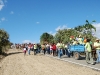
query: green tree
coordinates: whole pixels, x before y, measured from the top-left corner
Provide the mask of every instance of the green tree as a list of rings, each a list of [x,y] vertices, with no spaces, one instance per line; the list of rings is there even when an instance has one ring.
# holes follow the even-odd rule
[[[44,33],[40,36],[40,43],[43,43],[41,44],[46,43],[51,43],[55,40],[54,39],[53,35],[50,34],[46,32]]]
[[[94,29],[95,32],[96,30],[96,29],[91,23],[90,24],[88,20],[86,20],[86,24],[82,25],[80,25],[74,28],[76,30],[84,34],[88,34],[92,35]],[[96,20],[92,21],[92,22],[96,22],[94,21]]]
[[[78,26],[74,28],[76,31],[81,32],[83,36],[89,37],[90,39],[94,40],[94,36],[92,35],[95,30],[96,33],[96,29],[92,24],[92,23],[97,21],[94,20],[94,21],[93,20],[91,24],[88,20],[85,21],[87,22],[83,25]]]
[[[92,25],[93,24],[88,22],[90,21],[86,20],[86,23],[84,25],[80,25],[74,28],[68,29],[58,30],[54,37],[50,34],[46,33],[43,33],[41,36],[40,41],[43,42],[49,42],[54,41],[56,44],[58,41],[62,41],[63,43],[70,42],[70,36],[79,37],[77,36],[82,35],[84,37],[88,37],[93,40],[95,40],[93,39],[97,38],[92,35],[94,30],[95,32],[96,30],[96,28]],[[94,21],[96,20],[92,21],[92,22],[96,22]],[[51,37],[51,38],[50,39],[50,37]]]
[[[70,42],[70,36],[72,36],[77,37],[80,33],[74,29],[65,29],[61,30],[57,31],[57,32],[54,38],[55,38],[56,44],[58,41],[62,41],[63,43]]]
[[[9,39],[9,35],[5,30],[1,29],[0,30],[0,54],[5,51],[7,46],[8,46],[10,42]]]
[[[86,24],[84,25],[83,26],[85,35],[86,34],[92,34],[94,29],[95,32],[96,30],[96,29],[91,23],[90,24],[88,20],[86,20]],[[96,21],[91,21],[94,22]]]

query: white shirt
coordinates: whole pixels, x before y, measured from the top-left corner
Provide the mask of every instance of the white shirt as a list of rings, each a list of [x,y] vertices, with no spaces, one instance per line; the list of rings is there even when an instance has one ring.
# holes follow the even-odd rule
[[[52,46],[50,44],[50,50],[52,50]]]
[[[26,48],[23,49],[26,50]]]

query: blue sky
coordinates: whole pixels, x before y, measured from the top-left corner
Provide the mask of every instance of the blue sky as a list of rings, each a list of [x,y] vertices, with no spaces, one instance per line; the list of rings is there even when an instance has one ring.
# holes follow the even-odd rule
[[[85,24],[85,21],[88,20],[90,22],[92,22],[92,20],[96,20],[96,23],[92,24],[97,28],[97,30],[95,34],[99,39],[100,37],[100,32],[99,34],[100,26],[100,0],[0,0],[0,28],[5,30],[9,33],[10,37],[10,41],[14,43],[18,43],[29,42],[35,43],[39,42],[40,38],[40,35],[41,37],[42,33],[47,32],[54,35],[57,31],[58,29],[71,28],[75,27],[76,26]]]

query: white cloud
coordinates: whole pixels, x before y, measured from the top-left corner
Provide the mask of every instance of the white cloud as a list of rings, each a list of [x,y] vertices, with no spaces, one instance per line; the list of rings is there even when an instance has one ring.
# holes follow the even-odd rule
[[[56,33],[56,31],[61,30],[66,29],[68,27],[65,25],[61,25],[63,26],[59,26],[54,30],[56,30],[54,33],[53,31],[47,32],[50,34],[54,36],[55,36]]]
[[[61,26],[59,26],[55,29],[56,31],[64,29],[66,29],[68,27],[65,25]]]
[[[29,43],[27,44],[31,43],[36,44],[34,43],[39,43],[40,41],[41,40],[36,41],[36,40],[33,41],[29,40],[25,40],[21,42],[24,43]]]
[[[96,32],[93,34],[97,37],[100,38],[100,23],[95,23],[93,24],[96,28]]]
[[[55,36],[56,32],[49,31],[51,32],[47,32],[50,34],[54,36]]]
[[[34,41],[31,43],[35,44],[38,42]]]
[[[1,21],[5,21],[6,20],[3,16],[1,19]]]
[[[0,0],[0,12],[2,10],[5,5],[5,3],[8,1],[6,0]]]
[[[52,34],[52,31],[49,31],[51,32],[47,32],[50,34]]]
[[[31,43],[31,41],[29,40],[25,40],[21,43]]]
[[[39,24],[41,22],[36,22],[36,24]]]
[[[12,12],[11,10],[10,14],[14,14],[13,10]]]
[[[0,12],[4,6],[5,5],[0,5]]]
[[[34,41],[30,43],[37,44],[35,43],[40,43],[40,40],[36,41],[38,40],[34,40]]]

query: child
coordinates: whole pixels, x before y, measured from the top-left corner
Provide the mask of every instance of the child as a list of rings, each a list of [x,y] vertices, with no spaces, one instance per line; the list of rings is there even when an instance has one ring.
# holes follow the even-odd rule
[[[26,47],[25,46],[23,47],[24,57],[26,54]]]

